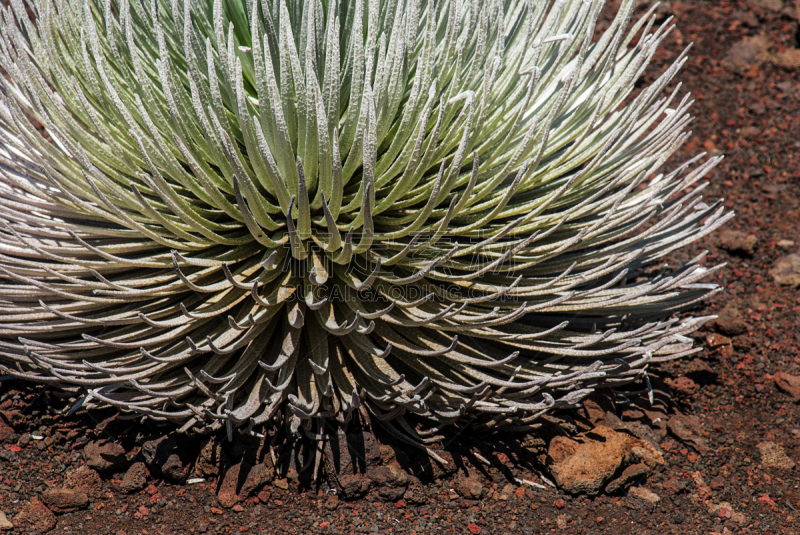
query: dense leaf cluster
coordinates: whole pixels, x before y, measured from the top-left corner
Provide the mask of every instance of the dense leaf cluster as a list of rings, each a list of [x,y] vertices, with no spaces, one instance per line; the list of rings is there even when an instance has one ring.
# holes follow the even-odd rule
[[[81,390],[85,401],[201,429],[284,420],[294,430],[317,434],[323,423],[363,409],[389,430],[415,443],[436,439],[436,429],[413,428],[404,415],[415,414],[437,426],[464,421],[527,430],[551,407],[574,405],[598,385],[618,385],[643,377],[648,363],[692,353],[690,333],[706,319],[671,317],[718,288],[698,281],[710,272],[697,262],[657,273],[651,269],[667,254],[715,229],[729,217],[720,206],[703,204],[698,182],[719,160],[661,170],[687,137],[689,99],[662,93],[686,59],[683,55],[651,85],[633,94],[634,85],[671,27],[648,16],[630,25],[635,0],[625,0],[609,29],[594,36],[602,0],[485,0],[15,0],[1,13],[0,66],[6,74],[0,89],[0,370],[14,376]]]

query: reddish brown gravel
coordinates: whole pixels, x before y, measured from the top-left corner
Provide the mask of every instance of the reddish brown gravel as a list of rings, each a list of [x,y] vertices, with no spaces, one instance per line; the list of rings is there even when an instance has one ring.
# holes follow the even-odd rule
[[[708,1],[662,2],[658,17],[674,16],[677,25],[646,76],[652,81],[690,41],[695,44],[680,80],[695,99],[693,135],[679,156],[683,160],[701,151],[728,156],[711,176],[706,199],[723,199],[738,214],[725,231],[669,260],[674,265],[708,249],[707,264],[728,263],[716,279],[727,291],[694,313],[720,316],[694,339],[705,351],[698,357],[662,365],[651,372],[655,404],[640,393],[629,393],[628,404],[601,391],[582,410],[563,415],[562,430],[547,420],[537,436],[450,436],[438,454],[449,462],[446,466],[380,435],[352,433],[327,446],[319,482],[312,484],[303,468],[311,457],[306,443],[293,450],[276,436],[236,438],[164,436],[167,430],[102,411],[63,416],[70,395],[45,387],[9,381],[0,384],[0,530],[13,533],[136,534],[408,533],[743,534],[800,534],[800,289],[800,94],[800,2],[789,0]],[[541,476],[574,490],[596,495],[572,495],[549,485]]]

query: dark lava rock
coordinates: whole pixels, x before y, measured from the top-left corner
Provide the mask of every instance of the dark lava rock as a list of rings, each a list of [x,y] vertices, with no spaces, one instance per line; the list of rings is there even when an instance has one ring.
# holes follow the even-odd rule
[[[613,393],[606,389],[602,389],[594,392],[582,402],[582,406],[578,410],[579,417],[591,423],[593,427],[597,425],[606,424],[607,414],[615,415],[615,407]]]
[[[398,464],[394,463],[386,466],[382,466],[369,470],[367,476],[378,489],[379,496],[385,500],[393,502],[398,500],[403,497],[410,482],[410,477]]]
[[[203,442],[195,467],[195,473],[201,477],[214,477],[220,474],[221,467],[229,464],[228,457],[224,451],[221,442],[215,437],[210,437]]]
[[[42,493],[41,498],[48,508],[55,513],[67,513],[79,510],[88,506],[89,499],[86,493],[82,490],[62,488],[50,488]]]
[[[336,488],[341,497],[346,500],[359,498],[368,492],[372,481],[364,475],[368,466],[374,466],[382,457],[380,448],[373,434],[369,432],[361,432],[345,434],[340,432],[325,444],[325,474],[331,487]]]
[[[609,494],[615,494],[626,489],[636,482],[641,482],[646,478],[650,471],[649,467],[642,463],[636,463],[625,468],[620,476],[609,483],[605,488],[605,492]]]
[[[413,472],[420,475],[424,480],[439,479],[445,479],[450,477],[458,470],[458,466],[450,452],[442,450],[432,450],[435,455],[444,461],[443,463],[433,457],[425,451],[419,451],[416,456],[412,458],[412,464]]]
[[[147,469],[145,464],[141,462],[137,462],[130,467],[123,478],[120,484],[120,489],[122,492],[130,494],[138,491],[142,489],[146,486],[147,473]]]
[[[180,454],[181,450],[175,440],[170,437],[164,436],[157,439],[148,441],[143,444],[142,453],[148,468],[155,474],[175,482],[181,482],[187,477],[191,469],[191,465],[189,461],[185,461]]]
[[[221,504],[227,508],[233,507],[237,503],[244,500],[261,489],[267,483],[272,480],[273,474],[272,469],[264,464],[259,464],[252,466],[244,461],[229,468],[226,472],[219,487],[218,498]]]
[[[26,416],[17,410],[4,410],[0,412],[0,416],[6,423],[15,428],[25,424],[27,420]]]
[[[108,471],[118,469],[124,467],[127,463],[126,452],[122,445],[103,439],[102,440],[94,441],[87,443],[83,451],[84,456],[88,466],[100,471]]]
[[[294,447],[284,449],[279,457],[274,467],[275,478],[287,480],[293,484],[300,484],[301,481],[309,483],[313,476],[313,467],[316,463],[316,458],[317,452],[315,448],[303,447]],[[371,461],[369,465],[374,465],[375,461]],[[271,463],[268,456],[267,461]]]
[[[371,481],[362,474],[349,474],[345,475],[339,475],[337,479],[338,490],[342,498],[348,500],[353,499],[357,499],[366,495],[370,488]]]
[[[47,532],[54,528],[57,521],[54,513],[47,508],[42,502],[35,498],[31,502],[23,506],[21,510],[14,518],[12,522],[17,529],[24,533],[31,533],[38,534]]]

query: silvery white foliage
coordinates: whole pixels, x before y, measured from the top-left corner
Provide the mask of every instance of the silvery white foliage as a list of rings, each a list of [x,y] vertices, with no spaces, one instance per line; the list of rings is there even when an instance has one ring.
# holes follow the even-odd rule
[[[14,0],[2,12],[0,137],[0,368],[8,375],[82,390],[87,405],[104,405],[201,429],[284,420],[296,432],[318,433],[326,419],[346,420],[358,408],[410,443],[434,440],[436,429],[413,429],[403,416],[412,413],[441,426],[462,419],[489,427],[530,428],[548,409],[576,404],[598,385],[617,386],[642,377],[649,363],[693,353],[689,334],[708,318],[670,318],[718,289],[698,281],[710,273],[698,261],[658,274],[643,269],[718,227],[730,216],[717,204],[706,206],[697,183],[720,159],[662,169],[688,135],[690,98],[662,92],[686,60],[684,54],[652,84],[632,97],[632,89],[671,26],[655,26],[652,12],[631,27],[634,0],[625,0],[608,30],[592,40],[602,1],[576,0],[26,0]]]

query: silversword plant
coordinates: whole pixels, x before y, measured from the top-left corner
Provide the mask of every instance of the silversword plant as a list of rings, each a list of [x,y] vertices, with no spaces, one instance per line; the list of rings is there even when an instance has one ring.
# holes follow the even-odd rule
[[[663,267],[666,255],[714,230],[729,217],[722,207],[703,203],[699,181],[720,158],[663,168],[688,136],[690,97],[664,91],[685,61],[685,53],[655,81],[634,94],[634,86],[671,28],[650,14],[631,24],[635,0],[625,0],[607,30],[595,36],[602,0],[14,0],[2,13],[0,39],[0,302],[0,368],[6,375],[71,388],[84,406],[106,406],[199,430],[277,422],[317,437],[332,420],[346,421],[357,409],[412,444],[432,441],[440,427],[458,422],[525,430],[551,408],[574,406],[599,385],[613,387],[646,377],[647,364],[694,353],[689,334],[708,319],[674,316],[717,290],[699,259],[674,268]]]

